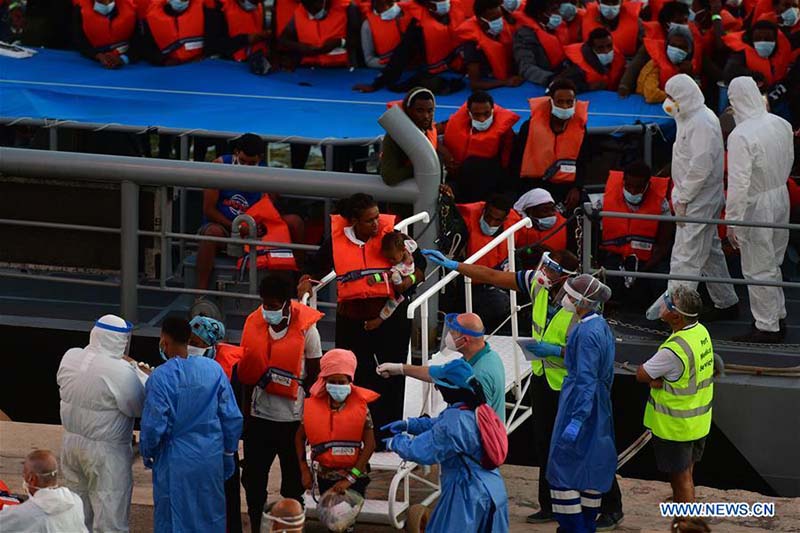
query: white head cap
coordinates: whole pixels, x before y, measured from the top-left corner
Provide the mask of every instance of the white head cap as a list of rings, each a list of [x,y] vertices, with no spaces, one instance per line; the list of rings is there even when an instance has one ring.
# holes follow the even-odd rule
[[[513,206],[514,210],[518,212],[520,215],[524,215],[526,209],[548,203],[555,203],[553,197],[547,190],[538,188],[529,191],[522,195]]]
[[[90,333],[90,342],[87,348],[101,353],[113,358],[120,359],[125,353],[131,334],[133,326],[123,319],[115,315],[108,314],[97,320]]]

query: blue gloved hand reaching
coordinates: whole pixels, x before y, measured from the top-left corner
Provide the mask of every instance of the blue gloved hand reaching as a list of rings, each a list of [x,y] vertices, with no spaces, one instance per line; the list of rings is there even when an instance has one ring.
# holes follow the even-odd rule
[[[577,440],[582,424],[580,421],[574,419],[571,420],[562,433],[561,440],[568,443],[573,443]]]
[[[423,255],[431,262],[448,270],[455,270],[459,267],[459,262],[448,258],[438,250],[426,249],[422,251]]]
[[[394,438],[395,437],[389,437],[391,438],[386,438],[382,439],[383,444],[384,442],[385,450],[389,452],[393,451],[391,445]]]
[[[543,358],[548,357],[561,357],[561,346],[551,343],[541,341],[536,343],[531,343],[525,347],[537,357]]]
[[[224,476],[225,480],[229,479],[235,472],[235,462],[233,454],[229,455],[228,455],[227,451],[223,456]]]
[[[394,435],[408,431],[408,422],[405,420],[398,420],[385,425],[380,428],[381,431],[390,431]]]

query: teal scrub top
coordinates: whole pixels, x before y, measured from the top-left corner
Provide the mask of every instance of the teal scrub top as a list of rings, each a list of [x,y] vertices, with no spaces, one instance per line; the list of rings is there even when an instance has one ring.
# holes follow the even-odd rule
[[[484,348],[467,361],[472,368],[476,378],[479,380],[484,390],[487,402],[497,414],[501,421],[505,422],[505,370],[502,362],[498,354],[491,349],[489,343],[486,343]]]

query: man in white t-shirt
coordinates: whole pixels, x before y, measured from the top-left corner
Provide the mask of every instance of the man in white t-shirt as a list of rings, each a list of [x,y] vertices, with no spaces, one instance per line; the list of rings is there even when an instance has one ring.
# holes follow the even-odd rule
[[[313,384],[319,371],[319,360],[322,355],[320,336],[315,324],[323,315],[317,311],[291,299],[295,284],[285,273],[271,273],[263,279],[259,288],[262,305],[247,317],[242,336],[243,356],[238,366],[238,377],[243,384],[253,386],[250,416],[245,420],[244,437],[244,460],[242,483],[245,489],[252,531],[259,532],[263,508],[266,501],[269,470],[277,454],[281,468],[281,496],[301,501],[304,491],[294,446],[294,437],[302,417],[307,385]]]

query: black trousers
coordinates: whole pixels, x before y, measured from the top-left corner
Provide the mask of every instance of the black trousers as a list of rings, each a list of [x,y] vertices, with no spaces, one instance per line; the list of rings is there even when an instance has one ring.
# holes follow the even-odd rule
[[[235,469],[234,473],[230,478],[226,480],[224,485],[226,506],[226,529],[227,533],[242,533],[241,508],[240,485],[240,460],[239,462],[238,452],[234,454],[235,464]]]
[[[379,428],[390,422],[401,419],[403,414],[405,379],[401,376],[386,379],[376,374],[376,358],[379,363],[389,362],[406,363],[411,327],[411,321],[406,318],[407,303],[403,302],[395,311],[379,328],[368,332],[364,328],[364,321],[351,319],[337,313],[336,322],[336,347],[353,351],[357,358],[357,366],[355,374],[355,384],[381,394],[379,399],[369,406],[374,425],[378,450],[383,447],[380,439],[391,437],[389,432],[381,433]]]
[[[295,436],[300,422],[276,422],[252,416],[246,419],[244,429],[244,465],[242,475],[242,484],[245,488],[248,511],[251,523],[251,532],[259,533],[264,505],[267,499],[267,493],[269,470],[276,456],[279,458],[281,469],[281,487],[280,492],[283,497],[296,499],[302,503],[304,490],[294,443]]]
[[[534,439],[537,457],[540,467],[538,491],[538,499],[541,510],[552,514],[552,503],[549,484],[546,478],[549,451],[557,413],[560,393],[549,388],[545,375],[539,376],[533,375],[532,380],[532,403],[534,415]],[[610,491],[603,495],[600,511],[602,513],[622,513],[622,500],[619,486],[615,476]]]

